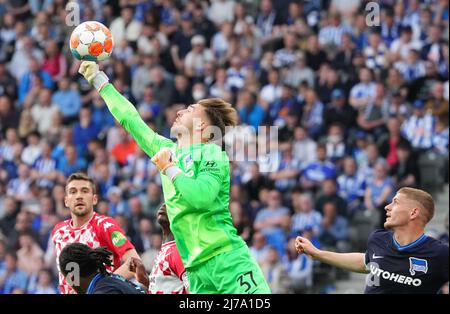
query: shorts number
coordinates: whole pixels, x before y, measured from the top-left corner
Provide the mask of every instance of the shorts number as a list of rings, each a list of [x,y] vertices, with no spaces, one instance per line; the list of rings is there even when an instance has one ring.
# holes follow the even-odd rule
[[[256,288],[256,283],[254,279],[252,271],[249,271],[239,276],[237,280],[239,282],[240,286],[245,286],[246,288],[245,293],[247,293],[252,287],[252,283]],[[249,276],[249,280],[248,278]]]

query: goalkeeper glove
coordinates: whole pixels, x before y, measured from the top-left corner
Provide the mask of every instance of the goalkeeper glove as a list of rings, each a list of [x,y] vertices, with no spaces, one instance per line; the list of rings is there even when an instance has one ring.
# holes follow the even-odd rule
[[[105,73],[103,71],[99,71],[99,67],[98,64],[92,61],[83,61],[81,64],[78,72],[83,75],[88,82],[98,91],[100,92],[102,88],[108,84],[109,80]]]
[[[174,165],[173,157],[173,153],[172,152],[169,148],[165,147],[160,150],[151,160],[157,167],[161,172],[167,176],[173,181],[177,175],[181,174],[182,173],[181,169]]]

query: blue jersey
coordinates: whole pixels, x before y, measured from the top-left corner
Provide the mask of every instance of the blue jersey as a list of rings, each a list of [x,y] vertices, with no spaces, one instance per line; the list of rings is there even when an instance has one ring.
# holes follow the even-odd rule
[[[87,291],[87,294],[147,294],[147,292],[138,286],[118,275],[112,274],[105,276],[99,273],[92,279]]]
[[[366,281],[366,286],[365,293],[376,294],[412,294],[416,293],[425,294],[435,294],[449,279],[449,247],[440,241],[424,235],[409,245],[401,246],[394,238],[393,232],[384,230],[377,230],[369,237],[367,250],[365,254],[365,263],[370,273]]]

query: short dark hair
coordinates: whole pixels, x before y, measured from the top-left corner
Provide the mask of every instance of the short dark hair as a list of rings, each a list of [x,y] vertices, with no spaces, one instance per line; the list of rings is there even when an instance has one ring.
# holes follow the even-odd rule
[[[67,180],[66,181],[66,186],[65,184],[66,188],[70,182],[77,180],[87,181],[91,183],[92,191],[93,189],[93,194],[96,194],[96,186],[93,180],[84,173],[82,172],[77,172],[72,174],[71,174]]]

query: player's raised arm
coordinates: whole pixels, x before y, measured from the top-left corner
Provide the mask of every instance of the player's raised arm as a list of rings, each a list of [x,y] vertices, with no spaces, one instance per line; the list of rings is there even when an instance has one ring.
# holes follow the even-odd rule
[[[177,191],[179,191],[192,207],[200,209],[201,208],[208,208],[216,198],[221,188],[223,162],[220,156],[214,156],[213,150],[210,151],[211,154],[209,160],[203,160],[199,166],[199,175],[195,178],[187,176],[180,168],[175,165],[172,159],[173,154],[171,150],[167,148],[164,148],[154,156],[152,160],[162,173],[170,178],[174,185]]]
[[[109,83],[109,79],[103,71],[99,71],[99,67],[95,62],[89,61],[83,61],[80,66],[79,73],[83,75],[88,81],[100,94],[104,100],[108,108],[116,120],[129,132],[146,154],[152,157],[162,148],[174,145],[172,141],[156,133],[143,121],[135,107]]]
[[[299,253],[304,253],[310,256],[314,259],[318,260],[324,263],[350,271],[354,272],[363,273],[368,273],[365,263],[365,253],[339,253],[328,251],[324,251],[317,248],[307,239],[303,237],[297,237],[295,243],[296,248]]]

